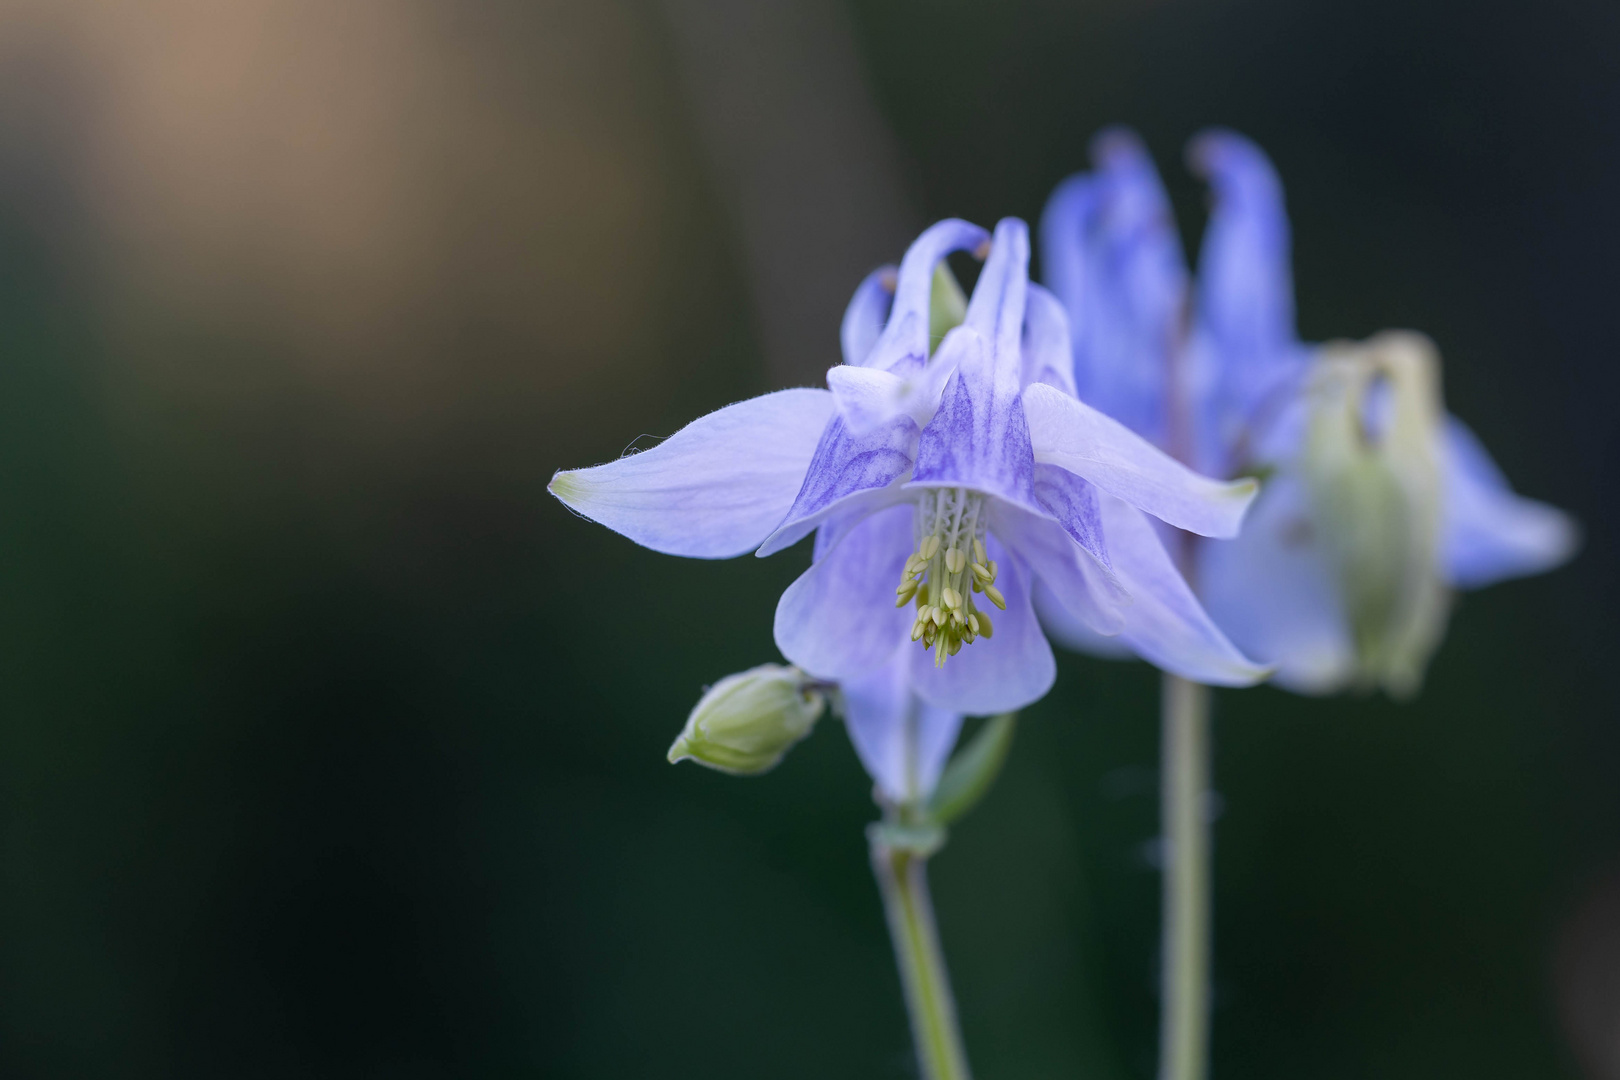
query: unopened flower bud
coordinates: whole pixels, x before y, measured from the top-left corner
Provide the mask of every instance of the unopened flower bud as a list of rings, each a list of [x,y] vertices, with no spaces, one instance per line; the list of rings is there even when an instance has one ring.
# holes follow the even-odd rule
[[[1439,359],[1432,342],[1418,334],[1387,331],[1363,343],[1333,343],[1321,348],[1308,384],[1309,416],[1302,463],[1314,525],[1337,579],[1355,645],[1358,682],[1403,696],[1416,691],[1428,659],[1442,636],[1450,596],[1441,575],[1439,551],[1442,502],[1441,435],[1444,415],[1440,396]]]
[[[825,708],[826,700],[813,681],[796,667],[767,664],[722,679],[707,690],[689,716],[682,732],[671,747],[667,758],[673,763],[688,759],[717,770],[740,775],[758,775],[774,767],[794,744],[807,736]]]

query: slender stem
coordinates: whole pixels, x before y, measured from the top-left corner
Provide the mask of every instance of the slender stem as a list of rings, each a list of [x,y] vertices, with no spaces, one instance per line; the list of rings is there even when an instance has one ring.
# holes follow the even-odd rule
[[[922,1080],[971,1080],[969,1068],[957,1024],[955,1006],[937,932],[926,879],[926,858],[905,849],[889,847],[874,836],[871,845],[874,870],[880,886],[902,979]]]
[[[1207,805],[1210,771],[1209,725],[1211,694],[1209,687],[1166,673],[1163,678],[1161,812],[1166,852],[1163,892],[1163,945],[1160,1080],[1203,1080],[1207,1075],[1211,938],[1211,881],[1210,836]]]

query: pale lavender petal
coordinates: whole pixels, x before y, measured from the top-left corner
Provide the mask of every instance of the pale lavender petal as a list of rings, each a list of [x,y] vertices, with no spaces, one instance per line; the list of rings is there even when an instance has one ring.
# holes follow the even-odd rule
[[[1073,354],[1067,317],[1061,304],[1051,292],[1036,284],[1030,283],[1027,296],[1023,341],[1023,366],[1021,384],[1043,382],[1071,395],[1076,394]]]
[[[1105,567],[1111,566],[1105,542],[1097,489],[1082,477],[1053,465],[1037,464],[1034,470],[1034,493],[1041,506],[1049,512],[1081,548]]]
[[[866,672],[883,663],[909,631],[915,612],[895,606],[895,592],[906,560],[913,549],[912,506],[890,507],[867,517],[848,531],[782,594],[776,612],[774,633],[779,650],[793,663],[819,677],[841,680]]]
[[[1552,506],[1516,495],[1479,440],[1461,421],[1449,416],[1444,435],[1445,491],[1443,510],[1442,567],[1450,584],[1472,589],[1510,578],[1544,572],[1568,560],[1579,546],[1579,528],[1570,516]]]
[[[1104,491],[1175,526],[1203,535],[1227,537],[1236,535],[1258,485],[1251,479],[1223,483],[1195,473],[1116,421],[1088,405],[1043,384],[1033,384],[1024,391],[1025,414],[1036,461],[1058,467],[1082,477]]]
[[[890,264],[872,272],[860,284],[846,309],[841,326],[841,341],[843,360],[846,365],[858,366],[864,364],[882,333],[892,305],[897,281],[897,269]]]
[[[1073,347],[1077,396],[1161,445],[1166,441],[1171,359],[1182,336],[1189,278],[1170,204],[1149,156],[1134,134],[1113,128],[1099,136],[1092,149],[1099,171],[1065,180],[1052,195],[1041,221],[1042,257],[1045,281],[1068,312]]]
[[[1267,156],[1253,142],[1234,132],[1217,129],[1201,134],[1190,144],[1188,158],[1193,167],[1213,188],[1214,206],[1200,252],[1196,316],[1199,326],[1221,347],[1223,363],[1232,371],[1259,377],[1265,367],[1290,359],[1296,338],[1290,259],[1290,236],[1281,183]]]
[[[1210,685],[1248,686],[1266,677],[1271,669],[1248,658],[1228,638],[1205,611],[1175,566],[1148,517],[1117,498],[1105,497],[1102,501],[1104,525],[1117,553],[1115,571],[1133,601],[1124,611],[1125,625],[1119,636],[1137,655],[1164,670]],[[1063,625],[1048,625],[1048,632],[1062,642]],[[1084,638],[1075,644],[1083,650],[1090,640]]]
[[[1001,568],[997,583],[1008,605],[1004,612],[991,608],[995,635],[964,646],[940,668],[935,666],[933,651],[909,641],[902,647],[910,653],[913,687],[920,698],[939,709],[969,715],[989,715],[1022,708],[1043,697],[1055,679],[1055,660],[1030,603],[1028,570],[991,537],[990,552]]]
[[[930,303],[934,270],[940,260],[954,251],[980,249],[989,236],[981,227],[956,219],[945,219],[925,230],[906,252],[900,267],[894,301],[885,330],[862,363],[904,376],[912,376],[928,362],[929,351]]]
[[[600,466],[555,473],[548,490],[573,510],[649,548],[669,554],[703,558],[728,558],[757,547],[782,521],[802,483],[816,447],[835,410],[831,393],[815,389],[789,389],[733,404],[692,422],[655,447]]]
[[[762,557],[783,550],[810,533],[830,516],[858,505],[873,509],[908,497],[897,485],[909,476],[917,449],[918,427],[907,417],[900,417],[859,438],[851,433],[841,417],[834,417],[823,432],[798,492],[777,529],[768,536],[757,552]]]
[[[863,675],[842,681],[846,725],[859,758],[885,797],[894,802],[921,801],[932,792],[959,732],[963,715],[931,707],[913,695],[910,683],[910,657],[902,648],[894,652],[888,663]]]
[[[914,485],[970,487],[1026,506],[1035,506],[1032,485],[1033,459],[1020,395],[1022,330],[1027,289],[1028,230],[1018,219],[1004,219],[997,227],[990,254],[968,306],[966,322],[948,335],[940,351],[960,349],[956,371],[946,388],[937,413],[920,435]],[[1054,395],[1062,392],[1039,384]]]
[[[1051,641],[1073,651],[1104,659],[1117,660],[1137,659],[1137,655],[1117,630],[1114,634],[1100,634],[1086,621],[1069,610],[1045,581],[1037,577],[1033,592],[1033,604],[1040,623]]]
[[[1045,584],[1065,607],[1099,634],[1110,635],[1120,632],[1125,624],[1125,609],[1133,602],[1126,589],[1113,573],[1085,552],[1056,521],[1004,502],[992,504],[991,529],[1000,542],[1028,566],[1034,577]]]
[[[1306,364],[1309,353],[1297,341],[1290,261],[1290,232],[1279,178],[1263,152],[1252,142],[1232,131],[1214,130],[1197,137],[1188,148],[1191,167],[1210,181],[1214,205],[1200,255],[1191,364],[1206,374],[1209,384],[1195,402],[1200,436],[1200,463],[1229,462],[1256,418]]]
[[[930,421],[937,411],[944,388],[955,371],[960,349],[942,347],[924,369],[904,377],[880,368],[841,365],[828,370],[827,383],[838,404],[840,415],[851,435],[861,437],[900,417],[908,417],[920,429]]]
[[[1308,498],[1299,480],[1285,471],[1269,479],[1242,534],[1237,539],[1199,542],[1195,576],[1205,608],[1242,652],[1258,661],[1278,665],[1273,683],[1300,693],[1327,694],[1347,687],[1355,668],[1355,654],[1333,570],[1310,525]]]

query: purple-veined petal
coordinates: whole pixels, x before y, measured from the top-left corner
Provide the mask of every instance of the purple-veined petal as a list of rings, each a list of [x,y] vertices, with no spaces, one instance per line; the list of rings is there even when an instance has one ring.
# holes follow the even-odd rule
[[[841,681],[847,727],[858,756],[884,796],[893,802],[922,801],[932,792],[961,727],[963,716],[927,705],[912,693],[910,678],[910,656],[902,649],[896,649],[887,663],[865,674]]]
[[[872,272],[859,285],[846,309],[842,322],[840,335],[843,360],[846,365],[858,366],[864,364],[882,333],[891,308],[897,283],[897,269],[890,264]]]
[[[1135,136],[1121,128],[1103,132],[1092,145],[1098,172],[1075,176],[1056,188],[1042,216],[1041,231],[1044,280],[1068,312],[1074,357],[1075,388],[1078,396],[1161,446],[1166,442],[1171,361],[1181,339],[1188,292],[1188,272],[1168,199],[1149,155]]]
[[[1223,483],[1195,473],[1107,415],[1044,384],[1033,384],[1024,390],[1024,410],[1036,462],[1059,467],[1088,480],[1102,490],[1177,527],[1206,536],[1234,537],[1258,486],[1252,478]]]
[[[1133,601],[1123,612],[1125,624],[1118,637],[1137,655],[1164,670],[1210,685],[1249,686],[1269,675],[1270,669],[1247,658],[1228,638],[1205,611],[1174,564],[1150,521],[1139,511],[1115,497],[1102,498],[1103,524],[1118,554],[1115,571]],[[1071,644],[1066,632],[1075,621],[1065,613],[1039,609],[1048,633],[1063,644]],[[1095,633],[1080,634],[1071,646],[1087,652]]]
[[[846,428],[854,436],[861,437],[900,417],[908,417],[921,429],[930,421],[938,408],[944,387],[955,370],[959,350],[942,347],[925,367],[907,377],[876,368],[840,366],[829,369],[826,382],[833,393]]]
[[[1252,515],[1238,539],[1199,542],[1195,576],[1204,607],[1227,635],[1246,655],[1278,667],[1271,681],[1287,689],[1306,694],[1328,694],[1347,687],[1355,671],[1355,653],[1335,575],[1310,526],[1308,497],[1298,479],[1286,470],[1269,479]]]
[[[789,389],[736,403],[693,421],[657,446],[596,467],[556,472],[548,489],[568,507],[648,548],[669,554],[702,558],[730,558],[754,548],[777,527],[793,503],[822,434],[835,413],[832,394],[818,389]]]
[[[1104,536],[1098,490],[1082,477],[1052,465],[1035,464],[1033,485],[1035,496],[1041,506],[1051,514],[1075,542],[1105,568],[1111,567]]]
[[[776,610],[774,633],[778,648],[792,663],[820,677],[841,680],[864,673],[883,663],[909,631],[915,617],[912,610],[895,606],[895,593],[905,562],[913,549],[912,506],[894,506],[870,515],[850,529],[783,593]]]
[[[1055,679],[1055,659],[1031,607],[1028,570],[992,536],[986,544],[1001,570],[996,583],[1008,605],[1004,612],[989,607],[994,628],[993,637],[965,645],[941,667],[936,667],[933,651],[908,641],[902,648],[910,654],[913,687],[920,699],[941,710],[970,715],[988,715],[1022,708],[1043,697]]]
[[[1103,567],[1071,538],[1058,522],[1008,503],[992,503],[990,529],[1005,547],[1014,553],[1072,614],[1100,635],[1118,634],[1125,625],[1125,609],[1133,602],[1127,590],[1111,571]]]
[[[1018,219],[1004,219],[997,227],[990,254],[970,299],[964,324],[948,334],[939,351],[956,351],[956,372],[947,385],[938,410],[920,437],[913,484],[972,488],[1026,506],[1035,506],[1032,488],[1033,461],[1020,393],[1022,366],[1022,331],[1027,290],[1028,230]]]
[[[905,377],[912,376],[927,364],[929,355],[930,303],[934,270],[939,261],[956,250],[979,250],[989,237],[981,227],[956,219],[945,219],[925,230],[905,253],[899,270],[894,300],[884,331],[863,362],[865,366],[877,367]]]
[[[919,429],[907,416],[898,418],[859,438],[851,433],[841,417],[834,417],[825,429],[802,479],[802,484],[779,526],[765,540],[756,554],[763,557],[785,549],[810,533],[829,517],[862,506],[868,511],[908,498],[898,484],[909,476],[915,456]]]
[[[1568,560],[1579,545],[1579,528],[1570,516],[1552,506],[1516,495],[1479,440],[1460,420],[1448,416],[1443,438],[1444,487],[1442,551],[1442,570],[1450,584],[1470,589],[1510,578],[1543,572]]]
[[[1027,295],[1023,342],[1023,366],[1021,384],[1043,382],[1071,395],[1075,395],[1073,352],[1067,317],[1061,304],[1053,294],[1036,284],[1030,283]]]

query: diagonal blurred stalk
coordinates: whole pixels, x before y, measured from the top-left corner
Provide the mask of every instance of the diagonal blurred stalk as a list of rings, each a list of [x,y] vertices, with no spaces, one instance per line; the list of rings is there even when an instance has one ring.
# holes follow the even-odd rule
[[[1162,675],[1161,814],[1166,856],[1163,891],[1162,1003],[1159,1080],[1202,1080],[1207,1075],[1211,938],[1211,843],[1207,807],[1210,776],[1210,722],[1211,688],[1168,673]]]
[[[881,889],[906,998],[921,1076],[926,1080],[970,1080],[970,1072],[957,1023],[955,1005],[934,918],[926,877],[926,856],[904,848],[886,845],[875,832],[872,841],[872,863]]]

